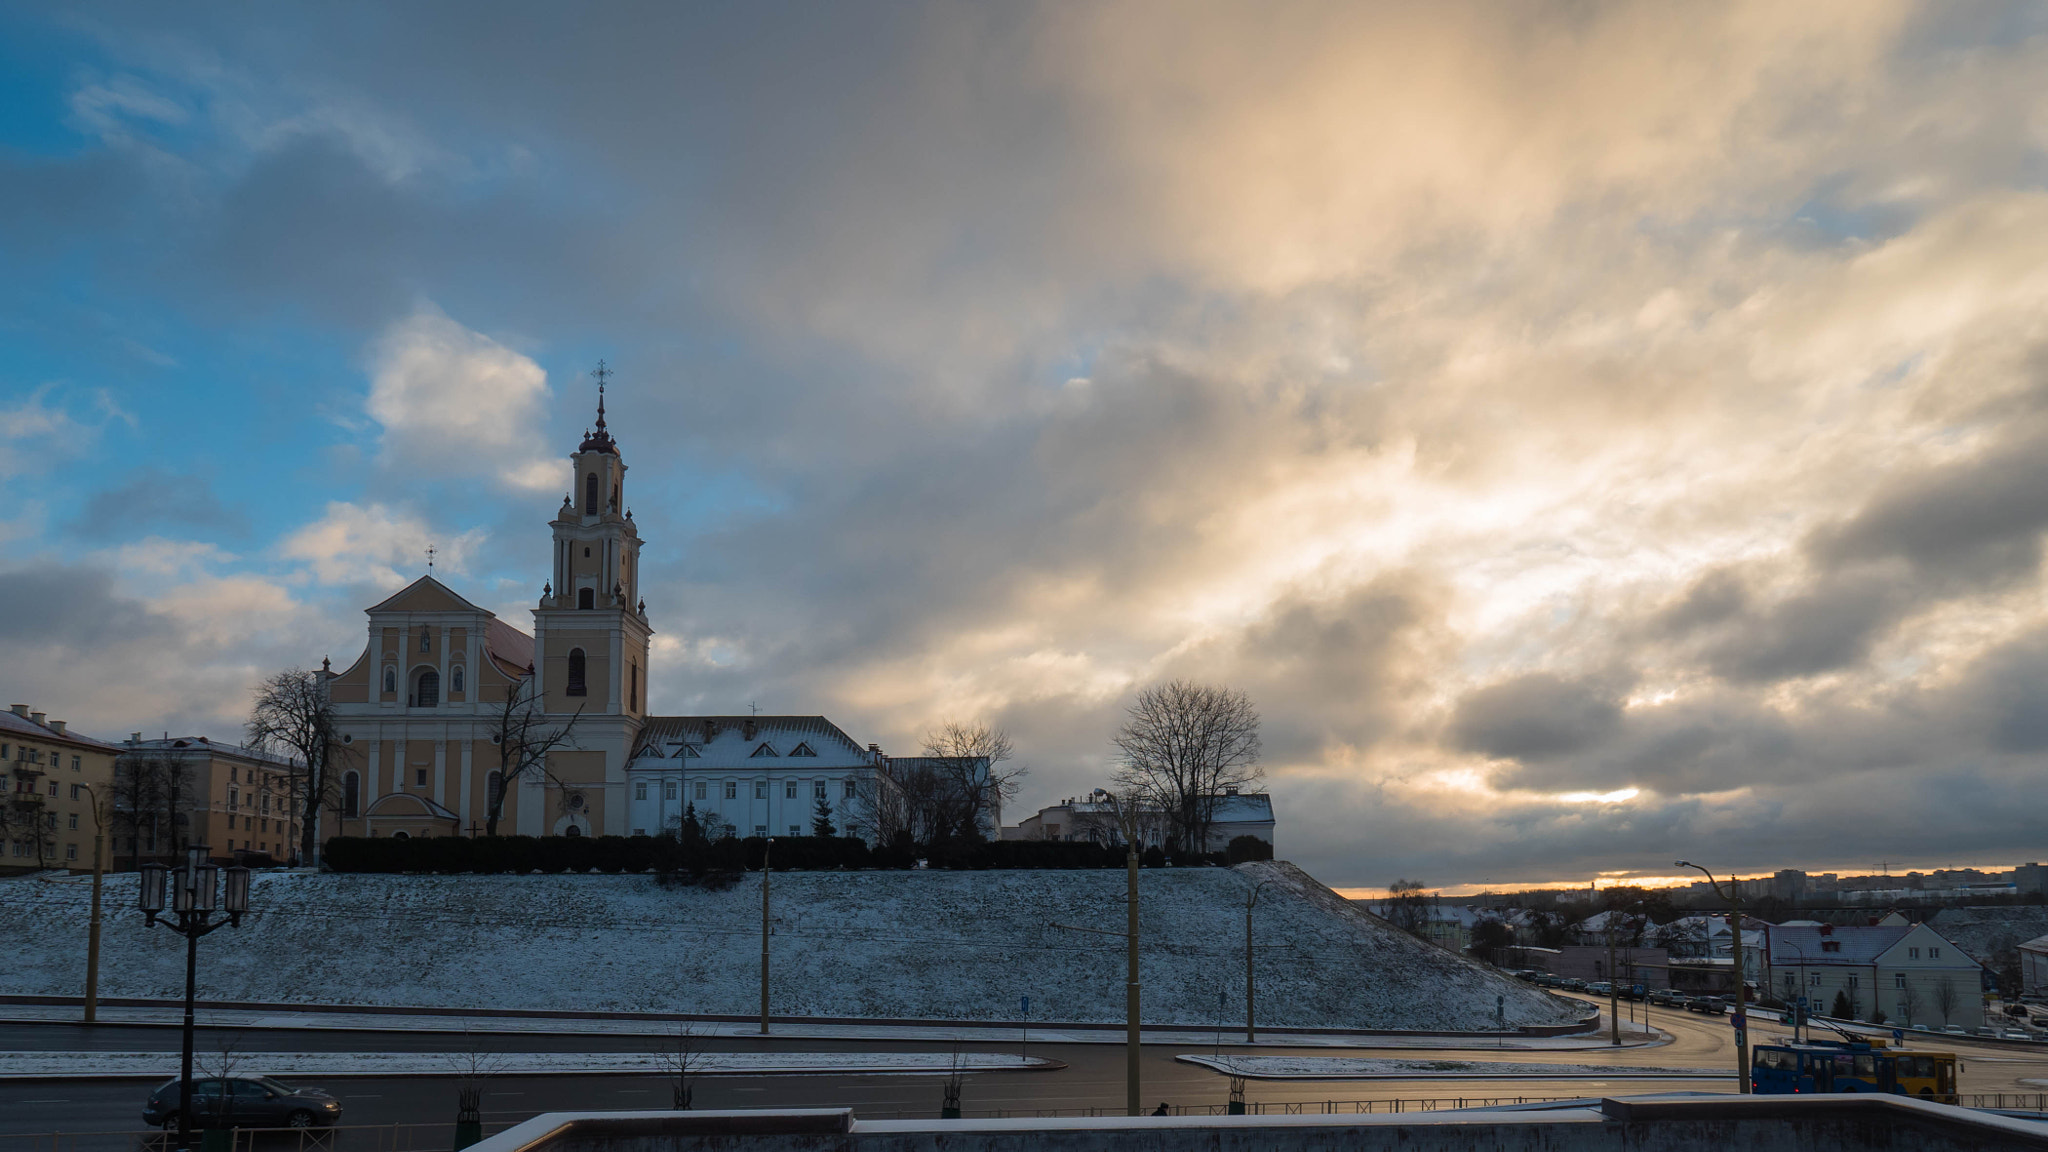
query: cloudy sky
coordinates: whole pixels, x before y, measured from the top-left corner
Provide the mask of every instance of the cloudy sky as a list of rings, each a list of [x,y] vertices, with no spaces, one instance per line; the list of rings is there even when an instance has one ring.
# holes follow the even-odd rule
[[[587,370],[607,358],[658,640],[651,695],[657,710],[821,712],[898,752],[940,719],[980,716],[1009,728],[1029,765],[1027,809],[1104,780],[1111,734],[1138,686],[1179,675],[1239,686],[1259,704],[1282,851],[1333,885],[1528,883],[1668,873],[1675,854],[1737,870],[2011,863],[2040,857],[2048,726],[2048,7],[2003,5],[1203,4],[1199,3],[10,7],[0,34],[0,690],[93,732],[234,732],[259,674],[361,651],[362,607],[421,572],[429,542],[449,583],[522,626],[547,570],[547,527],[593,401]]]

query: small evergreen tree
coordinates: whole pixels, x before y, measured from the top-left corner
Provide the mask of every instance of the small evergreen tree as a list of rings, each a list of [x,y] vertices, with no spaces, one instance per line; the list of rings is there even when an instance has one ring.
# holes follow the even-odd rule
[[[812,835],[818,837],[831,837],[837,834],[837,830],[832,820],[832,809],[826,797],[818,796],[815,802],[812,820]]]
[[[1846,990],[1838,990],[1832,1004],[1830,1015],[1840,1019],[1854,1019],[1855,1009],[1847,994]]]

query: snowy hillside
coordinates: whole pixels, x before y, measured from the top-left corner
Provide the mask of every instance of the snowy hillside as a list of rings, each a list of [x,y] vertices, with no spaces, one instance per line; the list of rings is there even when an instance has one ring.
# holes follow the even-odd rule
[[[256,877],[249,918],[200,942],[202,999],[410,1006],[748,1013],[758,1009],[759,876],[721,892],[663,887],[650,875],[417,876],[279,874]],[[1124,875],[1116,871],[775,873],[772,993],[776,1015],[1014,1021],[1023,995],[1037,1021],[1110,1022],[1123,1019],[1123,940],[1053,928],[1049,922],[1121,931]],[[1270,880],[1255,911],[1259,1021],[1267,1025],[1400,1029],[1484,1029],[1493,1026],[1496,996],[1505,996],[1509,1024],[1564,1024],[1584,1009],[1391,929],[1284,862],[1226,868],[1157,870],[1140,874],[1145,1020],[1210,1025],[1243,1017],[1243,901],[1255,881]],[[0,993],[80,994],[89,881],[27,877],[0,881],[0,897],[17,929],[0,936]],[[134,908],[135,878],[108,877],[100,991],[107,997],[182,995],[182,939],[167,931],[145,929]]]

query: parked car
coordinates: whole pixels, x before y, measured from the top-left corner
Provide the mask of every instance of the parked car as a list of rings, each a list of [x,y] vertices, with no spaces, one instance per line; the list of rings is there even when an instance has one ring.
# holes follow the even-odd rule
[[[1583,980],[1576,978],[1568,978],[1562,981],[1562,987],[1567,990],[1578,991],[1582,992],[1587,990],[1587,983]]]
[[[338,1122],[342,1110],[338,1100],[322,1090],[294,1087],[264,1076],[234,1076],[192,1080],[192,1128],[272,1127],[306,1128],[330,1126]],[[168,1128],[177,1127],[182,1081],[174,1079],[154,1090],[143,1109],[143,1123]]]
[[[1615,993],[1612,984],[1607,981],[1599,981],[1586,984],[1585,991],[1591,994],[1601,996],[1608,996]]]
[[[2010,1040],[2032,1040],[2033,1036],[2024,1030],[2008,1029],[1999,1032],[1999,1038]]]
[[[1660,989],[1649,993],[1648,1001],[1652,1006],[1671,1007],[1681,1007],[1686,999],[1682,994],[1666,989]]]
[[[1957,1035],[1969,1035],[1968,1030],[1961,1026],[1955,1025],[1947,1025],[1941,1030],[1944,1034]]]
[[[2028,1017],[2028,1011],[2023,1005],[2015,1003],[2006,1006],[2003,1010],[2004,1014],[2009,1017],[2015,1017],[2023,1020]]]
[[[1725,1015],[1728,1002],[1724,997],[1708,995],[1692,997],[1685,1005],[1687,1010],[1712,1015]]]
[[[1537,977],[1536,982],[1540,987],[1549,988],[1558,988],[1563,986],[1563,981],[1559,978],[1555,976],[1546,974]]]

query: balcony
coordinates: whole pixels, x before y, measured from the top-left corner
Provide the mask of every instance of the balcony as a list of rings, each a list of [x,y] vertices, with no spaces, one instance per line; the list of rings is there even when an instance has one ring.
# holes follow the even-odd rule
[[[13,792],[8,797],[17,808],[40,808],[45,806],[47,798],[40,790],[30,790]]]
[[[16,761],[11,766],[14,775],[20,779],[35,779],[45,774],[43,767],[39,764],[23,761]]]

